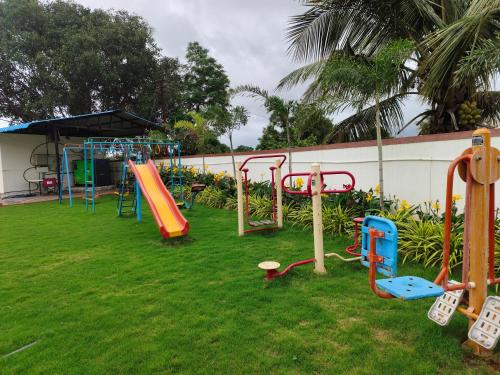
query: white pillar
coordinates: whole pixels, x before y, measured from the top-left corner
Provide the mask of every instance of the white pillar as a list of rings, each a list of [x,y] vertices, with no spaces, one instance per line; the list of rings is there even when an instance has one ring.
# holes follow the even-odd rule
[[[313,163],[311,168],[313,175],[312,184],[313,182],[312,191],[313,224],[314,242],[315,266],[315,272],[320,274],[327,273],[324,264],[323,235],[322,209],[321,194],[321,187],[320,163]]]
[[[277,217],[277,224],[278,228],[282,228],[283,226],[283,219],[282,202],[282,198],[281,175],[281,168],[280,166],[281,160],[276,160],[275,181],[276,195]]]
[[[243,184],[242,171],[240,170],[241,162],[237,162],[236,165],[236,172],[237,194],[237,200],[238,222],[238,232],[239,236],[244,236],[244,205],[243,188]]]

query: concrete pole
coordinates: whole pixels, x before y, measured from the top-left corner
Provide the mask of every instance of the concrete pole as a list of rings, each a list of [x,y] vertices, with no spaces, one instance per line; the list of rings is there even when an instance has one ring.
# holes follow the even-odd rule
[[[314,272],[321,274],[327,273],[324,264],[323,235],[322,209],[321,194],[321,186],[320,163],[312,163],[312,169],[313,176],[312,183],[313,183],[312,190],[313,227],[314,239],[315,268]]]
[[[490,131],[486,129],[478,129],[473,134],[473,156],[471,162],[471,171],[473,180],[471,188],[470,221],[470,253],[469,276],[469,283],[474,283],[475,287],[469,290],[469,308],[475,314],[479,315],[487,295],[488,261],[489,197],[489,192],[491,179],[495,180],[496,176],[491,176],[492,167],[492,163],[497,163],[497,160],[492,160],[491,155],[491,146]],[[465,344],[473,350],[475,354],[487,353],[486,349],[471,340],[467,340]],[[469,317],[468,323],[470,328],[475,321]]]
[[[276,160],[275,181],[276,196],[277,214],[277,225],[280,230],[283,226],[283,219],[282,202],[282,198],[281,175],[281,168],[280,166],[281,160]]]
[[[242,171],[240,170],[241,162],[236,162],[236,172],[237,194],[237,200],[238,222],[238,232],[239,236],[244,236],[244,205],[243,188]]]

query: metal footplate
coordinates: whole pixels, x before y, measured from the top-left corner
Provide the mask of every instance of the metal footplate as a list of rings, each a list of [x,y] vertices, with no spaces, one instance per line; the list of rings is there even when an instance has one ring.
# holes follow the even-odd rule
[[[487,297],[480,313],[479,317],[471,327],[468,334],[469,339],[489,350],[494,349],[500,337],[500,297],[496,296]]]
[[[465,290],[458,290],[456,291],[449,291],[438,297],[434,303],[431,307],[428,312],[428,318],[438,324],[442,326],[446,326],[450,322],[452,317],[460,303]],[[450,280],[449,283],[452,284],[456,284],[458,282]]]
[[[259,226],[270,225],[274,224],[274,221],[272,220],[261,220],[259,221],[251,221],[248,223],[252,226]]]

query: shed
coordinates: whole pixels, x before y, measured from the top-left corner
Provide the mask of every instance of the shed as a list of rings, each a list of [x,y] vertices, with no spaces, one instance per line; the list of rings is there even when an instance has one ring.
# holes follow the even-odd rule
[[[141,136],[145,134],[147,130],[159,128],[159,124],[122,110],[107,110],[109,111],[65,117],[38,120],[9,126],[0,129],[0,197],[18,194],[24,194],[32,190],[28,180],[38,179],[42,176],[51,176],[59,178],[61,150],[61,145],[68,143],[83,143],[83,140],[89,137],[102,137],[117,138]],[[62,181],[58,180],[58,184],[60,187]]]

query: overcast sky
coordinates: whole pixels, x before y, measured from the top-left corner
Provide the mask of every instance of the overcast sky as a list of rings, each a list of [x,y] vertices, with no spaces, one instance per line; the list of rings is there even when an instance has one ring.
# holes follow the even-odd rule
[[[197,41],[210,50],[210,54],[223,65],[230,79],[232,87],[242,84],[254,84],[272,92],[280,79],[298,66],[286,53],[287,44],[285,37],[287,24],[290,16],[304,12],[305,8],[296,0],[132,0],[75,0],[81,4],[90,8],[123,9],[141,16],[152,26],[155,38],[164,55],[183,59],[188,42]],[[251,114],[249,124],[234,136],[235,145],[243,144],[255,146],[263,128],[267,123],[268,117],[261,102],[248,98],[235,100],[235,104],[244,104]],[[409,119],[420,111],[422,105],[416,101],[408,104],[405,108],[405,116]],[[303,91],[303,87],[279,94],[289,98],[299,99]],[[409,136],[416,132],[413,128],[404,133]],[[335,116],[335,120],[343,118],[346,114]]]

